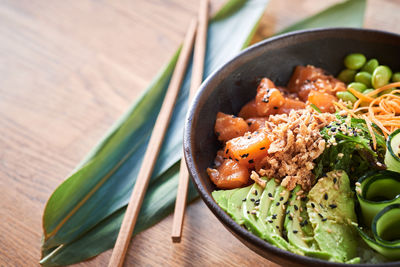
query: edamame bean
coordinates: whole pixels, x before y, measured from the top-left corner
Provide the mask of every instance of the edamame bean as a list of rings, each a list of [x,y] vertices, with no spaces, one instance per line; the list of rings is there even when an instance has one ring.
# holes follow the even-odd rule
[[[343,99],[341,100],[348,102],[346,101],[351,101],[353,103],[357,101],[357,99],[354,95],[347,91],[340,91],[336,93],[336,95],[339,99]]]
[[[362,54],[358,53],[354,53],[347,55],[344,60],[344,65],[349,69],[355,70],[359,69],[364,65],[366,61],[366,57]]]
[[[366,72],[358,72],[355,76],[354,80],[356,81],[354,82],[362,83],[366,85],[366,87],[371,87],[371,81],[372,75],[370,73]]]
[[[354,83],[350,83],[348,86],[348,88],[352,88],[356,90],[357,91],[362,92],[367,89],[367,87],[364,83],[356,82],[352,82]]]
[[[389,82],[392,75],[392,71],[391,70],[388,66],[380,65],[374,71],[372,75],[372,80],[371,80],[373,88],[379,88],[385,85]]]
[[[367,89],[362,93],[365,95],[375,90],[373,89]]]
[[[377,59],[370,59],[366,64],[362,67],[361,71],[364,71],[369,73],[372,74],[375,69],[375,68],[379,66],[379,63]]]
[[[343,82],[347,84],[352,82],[354,81],[354,77],[356,73],[356,71],[355,70],[345,69],[340,72],[337,78]]]
[[[400,72],[397,72],[393,74],[392,79],[393,82],[400,82]]]

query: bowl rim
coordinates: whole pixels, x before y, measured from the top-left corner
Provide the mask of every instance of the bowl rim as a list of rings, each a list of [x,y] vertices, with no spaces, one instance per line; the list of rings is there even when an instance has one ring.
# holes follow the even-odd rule
[[[194,157],[191,142],[191,129],[193,126],[193,118],[196,112],[201,96],[208,87],[212,80],[216,79],[222,71],[229,66],[234,64],[243,57],[248,54],[256,51],[273,42],[299,35],[314,34],[324,32],[364,32],[370,34],[380,34],[396,38],[400,38],[400,34],[380,30],[348,27],[325,27],[323,28],[317,28],[295,31],[271,37],[257,43],[243,50],[231,59],[220,66],[209,75],[201,85],[191,102],[185,120],[183,145],[184,147],[184,155],[189,173],[194,184],[201,197],[207,206],[223,225],[241,241],[244,239],[263,250],[267,250],[271,254],[277,257],[284,258],[288,258],[292,261],[296,261],[300,264],[319,266],[319,265],[340,267],[338,266],[349,266],[349,264],[332,262],[310,257],[300,255],[278,248],[255,235],[243,227],[239,225],[224,211],[219,206],[208,192],[202,185],[200,176],[197,172],[194,162]],[[379,264],[379,266],[399,266],[400,261]],[[361,263],[363,264],[352,264],[352,266],[366,267],[377,266],[377,264]]]

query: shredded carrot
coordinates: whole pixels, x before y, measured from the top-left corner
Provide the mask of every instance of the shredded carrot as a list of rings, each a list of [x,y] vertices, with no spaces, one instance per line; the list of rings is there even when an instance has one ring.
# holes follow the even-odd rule
[[[369,131],[373,140],[375,150],[376,146],[376,137],[372,127],[372,123],[378,126],[382,131],[385,137],[389,135],[395,130],[400,128],[400,96],[395,94],[400,94],[400,82],[395,82],[376,89],[373,91],[365,95],[357,91],[352,88],[348,88],[349,91],[359,99],[354,104],[352,110],[349,109],[339,103],[333,102],[338,108],[347,112],[355,117],[361,117],[365,119]],[[393,89],[391,92],[378,96],[378,94],[388,89]],[[369,105],[360,107],[360,105],[364,103]]]
[[[348,87],[348,91],[349,91],[355,96],[359,99],[366,102],[370,102],[373,101],[374,98],[368,96],[363,94],[360,92],[350,87],[349,89]]]
[[[344,110],[349,114],[356,118],[358,118],[358,116],[351,110],[350,110],[341,104],[337,102],[333,102],[333,104],[337,106],[339,109]]]

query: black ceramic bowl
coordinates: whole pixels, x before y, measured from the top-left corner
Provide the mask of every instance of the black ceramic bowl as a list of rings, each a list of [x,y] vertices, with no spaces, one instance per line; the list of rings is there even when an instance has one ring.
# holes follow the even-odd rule
[[[268,77],[278,85],[286,85],[296,65],[304,65],[309,64],[322,68],[335,76],[343,67],[343,57],[349,53],[356,52],[364,53],[368,58],[377,58],[380,63],[390,66],[393,70],[400,71],[400,35],[374,30],[343,28],[331,28],[300,31],[275,37],[259,43],[245,50],[208,77],[199,90],[190,107],[186,121],[184,135],[184,146],[185,156],[189,171],[196,187],[206,204],[227,229],[231,232],[249,248],[268,259],[283,265],[298,266],[349,266],[344,264],[333,263],[313,258],[298,255],[280,249],[259,238],[237,224],[219,207],[211,196],[211,192],[215,189],[206,172],[206,168],[212,166],[219,144],[213,130],[216,114],[220,111],[230,114],[237,114],[242,106],[255,96],[258,83],[262,77]],[[381,266],[399,266],[400,262],[391,262]],[[372,266],[366,264],[357,266]]]

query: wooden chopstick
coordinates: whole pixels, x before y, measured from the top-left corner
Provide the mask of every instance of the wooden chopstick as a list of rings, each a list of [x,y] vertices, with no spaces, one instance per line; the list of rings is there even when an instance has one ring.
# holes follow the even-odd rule
[[[189,104],[203,80],[204,64],[206,50],[206,46],[208,22],[208,7],[209,5],[208,0],[201,0],[200,4],[197,33],[196,38],[194,53],[193,67],[191,79],[191,84],[189,98]],[[181,238],[187,196],[189,179],[189,175],[184,157],[182,157],[180,165],[179,183],[178,188],[173,221],[172,232],[171,236],[173,242],[180,242]]]
[[[108,267],[122,266],[124,261],[126,252],[128,248],[133,230],[137,220],[140,209],[157,157],[169,123],[179,90],[181,86],[192,50],[196,31],[197,20],[193,19],[190,24],[183,44],[181,52],[168,89],[160,111],[153,129],[151,137],[134,187],[131,196],[113,251]]]

